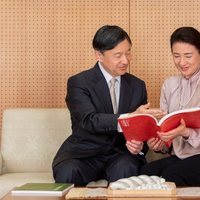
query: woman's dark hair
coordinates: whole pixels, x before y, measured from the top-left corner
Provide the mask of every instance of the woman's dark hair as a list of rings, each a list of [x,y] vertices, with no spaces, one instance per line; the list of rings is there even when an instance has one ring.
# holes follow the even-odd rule
[[[93,39],[93,47],[94,49],[99,51],[103,53],[104,51],[113,49],[116,46],[121,42],[126,39],[127,39],[130,44],[132,45],[131,39],[130,38],[128,34],[121,28],[117,26],[106,25],[102,27],[96,32],[96,33]]]
[[[197,48],[200,53],[200,35],[199,31],[192,27],[181,27],[177,29],[172,33],[170,40],[170,44],[171,48],[172,51],[172,48],[173,44],[177,42],[181,42],[188,43],[196,47],[196,50]]]

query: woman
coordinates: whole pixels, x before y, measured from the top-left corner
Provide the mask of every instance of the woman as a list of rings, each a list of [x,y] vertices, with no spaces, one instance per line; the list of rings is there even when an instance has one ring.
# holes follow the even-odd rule
[[[178,110],[188,108],[200,106],[200,33],[192,27],[180,27],[171,36],[170,42],[173,59],[175,65],[180,72],[180,76],[174,76],[167,79],[162,86],[160,102],[161,109],[162,109],[168,113]],[[173,181],[179,186],[195,186],[200,185],[200,129],[195,129],[187,128],[183,119],[182,119],[178,127],[168,132],[159,132],[158,134],[161,140],[153,138],[147,142],[150,149],[166,153],[166,148],[164,145],[163,141],[174,140],[171,149],[168,149],[169,157],[149,163],[143,166],[141,170],[141,174],[154,175],[162,176],[167,181]]]

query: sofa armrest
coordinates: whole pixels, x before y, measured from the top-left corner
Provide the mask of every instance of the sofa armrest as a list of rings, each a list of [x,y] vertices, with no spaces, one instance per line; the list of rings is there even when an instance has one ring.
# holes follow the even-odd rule
[[[2,155],[0,151],[0,176],[2,173],[3,164],[2,159]]]

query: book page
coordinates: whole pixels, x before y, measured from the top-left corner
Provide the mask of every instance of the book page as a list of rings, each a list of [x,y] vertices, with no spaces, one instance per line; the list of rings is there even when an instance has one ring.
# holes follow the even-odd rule
[[[158,121],[153,115],[149,114],[131,114],[127,113],[125,114],[121,114],[119,118],[117,119],[126,119],[140,116],[148,116],[154,119],[157,125],[158,123]]]
[[[184,109],[172,112],[166,115],[162,118],[160,120],[158,123],[159,126],[167,119],[174,115],[181,113],[191,112],[200,110],[200,107],[196,107],[192,108]]]
[[[181,118],[182,119],[183,119],[185,123],[185,126],[189,128],[200,128],[200,108],[194,108],[190,109],[186,109],[179,111],[178,111],[171,113],[164,118],[164,122],[163,119],[158,123],[161,123],[160,128],[161,128],[161,132],[167,132],[176,128],[180,125]]]

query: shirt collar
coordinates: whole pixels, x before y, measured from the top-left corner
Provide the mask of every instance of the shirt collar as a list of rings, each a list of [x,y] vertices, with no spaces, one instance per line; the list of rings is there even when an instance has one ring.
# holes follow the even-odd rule
[[[109,83],[112,78],[113,78],[104,68],[99,61],[98,64],[102,73],[105,78],[107,83]],[[118,82],[120,83],[121,79],[121,76],[116,76],[118,77],[115,77]]]

